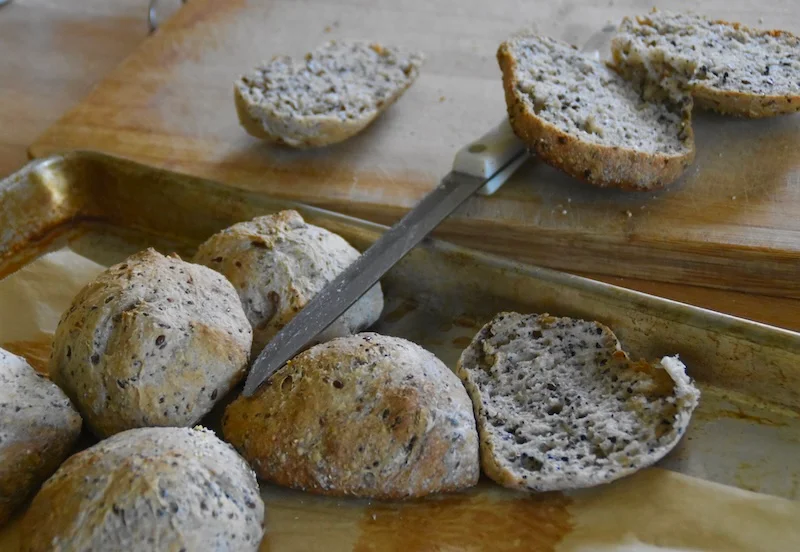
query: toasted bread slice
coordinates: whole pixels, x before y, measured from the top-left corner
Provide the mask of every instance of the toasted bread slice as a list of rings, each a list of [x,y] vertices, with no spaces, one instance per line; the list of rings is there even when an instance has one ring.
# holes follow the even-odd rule
[[[478,426],[482,470],[502,486],[523,490],[548,491],[588,487],[612,481],[655,463],[674,447],[684,433],[699,399],[699,392],[685,373],[685,366],[675,357],[662,359],[660,363],[631,362],[611,330],[597,322],[502,312],[481,329],[460,359],[457,370],[473,402]]]
[[[702,16],[654,11],[650,16],[624,19],[612,43],[612,50],[615,66],[626,78],[640,82],[647,81],[673,94],[682,94],[688,90],[693,96],[697,106],[727,114],[752,118],[768,117],[800,111],[800,38],[787,32],[752,29],[741,24],[710,20]]]
[[[637,89],[601,62],[569,45],[549,38],[522,33],[503,43],[496,54],[502,71],[509,118],[514,131],[544,161],[594,185],[637,190],[658,189],[677,179],[694,158],[695,151],[690,119],[691,99],[687,96],[674,103],[644,101]]]
[[[319,147],[343,141],[362,131],[404,93],[417,77],[423,58],[421,54],[359,41],[330,41],[304,57],[304,61],[296,61],[288,57],[277,57],[238,79],[234,87],[235,104],[240,122],[250,135],[297,148]]]

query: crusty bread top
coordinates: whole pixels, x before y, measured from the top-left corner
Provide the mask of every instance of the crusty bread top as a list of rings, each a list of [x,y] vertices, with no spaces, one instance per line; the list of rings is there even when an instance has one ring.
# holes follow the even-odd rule
[[[49,374],[75,403],[87,424],[99,436],[104,437],[132,427],[155,426],[187,426],[195,423],[244,377],[252,341],[252,331],[233,286],[220,274],[208,268],[148,249],[131,256],[124,262],[110,267],[82,289],[60,321],[56,330]]]
[[[672,109],[662,104],[643,101],[637,90],[603,63],[569,45],[550,38],[527,34],[520,34],[510,39],[501,47],[515,60],[514,73],[518,98],[538,117],[582,141],[602,146],[625,148],[650,154],[681,155],[691,149],[685,129],[685,117],[678,108]]]
[[[233,448],[203,428],[138,428],[119,433],[71,457],[44,485],[33,501],[23,520],[21,550],[29,552],[93,550],[168,551],[258,551],[263,531],[264,504],[260,496],[255,474]]]
[[[624,19],[612,43],[615,62],[624,71],[626,65],[645,65],[652,81],[661,83],[666,88],[676,89],[682,84],[705,99],[714,97],[721,111],[742,115],[755,116],[797,111],[800,107],[800,39],[788,32],[753,29],[740,24],[714,20],[698,15],[655,11],[647,16]],[[741,96],[770,99],[774,102],[760,106],[764,113],[735,112],[735,103]]]
[[[0,526],[7,521],[15,509],[24,502],[42,481],[51,475],[71,450],[80,433],[82,420],[63,391],[41,374],[37,373],[26,360],[0,348]]]
[[[243,123],[253,122],[262,124],[262,129],[246,123],[247,130],[260,137],[271,138],[291,146],[300,147],[324,145],[345,139],[365,126],[383,109],[397,99],[416,78],[423,60],[422,54],[362,41],[330,41],[308,54],[301,62],[285,56],[277,57],[242,76],[234,83],[237,103]]]
[[[235,224],[212,236],[198,248],[194,261],[220,272],[231,282],[238,293],[245,312],[253,328],[253,356],[258,355],[271,338],[286,324],[330,281],[357,259],[361,253],[340,236],[323,228],[307,223],[295,210],[287,210]],[[318,342],[359,332],[376,322],[383,308],[383,296],[380,284],[376,284],[338,319],[317,337]]]
[[[43,375],[36,372],[25,359],[0,348],[0,428],[0,459],[4,459],[4,452],[14,445],[25,442],[30,446],[38,437],[53,438],[59,433],[70,434],[76,437],[81,425],[81,418],[64,392]]]
[[[481,442],[482,468],[491,478],[508,487],[544,491],[586,487],[614,480],[655,462],[673,448],[685,431],[699,395],[677,358],[666,358],[656,364],[630,361],[611,331],[599,322],[502,312],[482,329],[461,356],[458,371],[475,405]]]
[[[477,431],[469,398],[457,377],[432,353],[405,339],[369,333],[337,339],[315,346],[294,358],[282,368],[252,397],[240,397],[227,408],[223,421],[224,435],[253,466],[260,477],[272,482],[317,493],[391,499],[423,496],[430,493],[456,490],[474,485],[479,475]]]

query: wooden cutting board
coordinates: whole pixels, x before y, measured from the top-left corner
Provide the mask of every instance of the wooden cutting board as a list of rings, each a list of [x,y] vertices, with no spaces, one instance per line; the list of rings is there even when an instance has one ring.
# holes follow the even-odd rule
[[[449,171],[455,151],[499,122],[506,112],[494,51],[508,34],[527,25],[552,36],[581,45],[610,22],[649,10],[650,2],[631,0],[552,1],[548,2],[457,0],[274,0],[252,1],[192,0],[79,104],[30,147],[33,157],[70,149],[94,149],[387,223],[396,220]],[[785,297],[800,297],[800,115],[756,122],[697,114],[697,160],[681,181],[658,193],[628,193],[596,189],[573,180],[540,163],[531,162],[494,197],[473,200],[439,229],[436,235],[482,249],[560,269],[665,282],[687,283]],[[232,97],[233,80],[263,59],[278,54],[299,55],[330,38],[364,38],[423,50],[429,58],[417,83],[370,130],[344,144],[317,151],[300,152],[267,145],[247,135],[237,122]],[[794,0],[775,0],[754,5],[748,0],[710,0],[701,10],[713,16],[800,33],[800,13]],[[666,1],[661,9],[690,9],[694,1]]]

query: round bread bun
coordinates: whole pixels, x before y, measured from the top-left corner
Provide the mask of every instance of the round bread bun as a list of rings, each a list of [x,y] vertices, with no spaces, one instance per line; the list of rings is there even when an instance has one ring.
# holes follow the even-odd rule
[[[223,434],[250,463],[261,478],[281,485],[321,494],[398,499],[466,488],[476,484],[479,474],[478,441],[470,400],[457,377],[433,354],[407,340],[364,332],[317,345],[297,356],[268,380],[252,398],[240,396],[227,408],[223,421]]]
[[[224,277],[205,267],[185,262],[176,257],[167,257],[149,249],[132,256],[122,263],[111,267],[82,289],[58,324],[50,366],[50,376],[72,399],[95,434],[102,437],[135,427],[160,426],[192,426],[245,376],[252,337],[252,331],[234,289]]]
[[[68,398],[58,387],[33,369],[25,359],[0,349],[0,525],[5,524],[14,512],[36,489],[41,483],[55,471],[71,451],[80,433],[82,420]]]
[[[120,433],[71,457],[42,487],[22,520],[21,535],[21,550],[27,552],[95,550],[142,551],[257,551],[263,534],[264,507],[254,473],[232,448],[206,429],[172,428],[137,428]]]
[[[236,289],[253,328],[253,354],[257,355],[277,332],[282,328],[328,283],[357,259],[361,254],[338,235],[305,222],[298,212],[289,210],[234,225],[216,234],[201,245],[193,261],[207,266],[225,275]],[[380,284],[376,284],[317,338],[316,343],[360,332],[377,321],[383,308],[383,296]]]

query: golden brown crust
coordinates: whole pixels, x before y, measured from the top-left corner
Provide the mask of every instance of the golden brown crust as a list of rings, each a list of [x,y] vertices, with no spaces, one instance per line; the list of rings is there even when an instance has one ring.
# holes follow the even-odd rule
[[[58,470],[42,487],[22,519],[20,533],[20,550],[25,552],[54,551],[140,551],[149,550],[168,551],[231,550],[256,552],[263,535],[264,508],[254,473],[231,447],[206,430],[182,428],[140,428],[118,434],[72,456]]]
[[[718,112],[722,114],[750,118],[763,118],[800,112],[800,95],[769,95],[769,96],[745,93],[736,91],[723,91],[701,84],[697,84],[692,87],[692,94],[695,100],[695,105],[701,108]]]
[[[699,81],[691,84],[691,93],[697,107],[727,115],[748,118],[764,118],[800,112],[800,94],[793,94],[767,95],[743,92],[732,90],[722,90]],[[740,23],[717,19],[711,23],[729,26],[736,30],[775,37],[783,37],[796,40],[800,43],[800,38],[792,33],[780,30],[763,30],[750,27]],[[654,25],[653,18],[646,16],[636,16],[636,20],[639,24]],[[617,66],[622,66],[622,60],[615,49],[614,54],[614,60]],[[622,22],[630,21],[630,17],[625,17]],[[657,14],[658,10],[653,8],[652,13]]]
[[[103,437],[134,427],[193,425],[245,376],[252,342],[252,330],[233,286],[220,274],[206,267],[165,256],[149,248],[130,257],[124,262],[109,268],[82,289],[60,321],[55,333],[49,371],[52,378],[74,402],[87,424],[96,435]]]
[[[80,433],[81,423],[80,418],[75,411],[74,418],[69,420],[70,427],[46,430],[32,430],[29,439],[14,444],[0,451],[0,526],[4,525],[18,508],[29,498],[46,478],[55,472],[72,450]]]
[[[367,333],[334,340],[303,352],[272,377],[253,398],[240,397],[227,408],[223,422],[224,435],[251,464],[261,478],[282,485],[321,494],[358,496],[385,499],[399,499],[462,489],[476,484],[479,474],[478,441],[470,400],[457,377],[432,354],[407,340]]]
[[[82,420],[64,393],[54,384],[30,367],[25,360],[0,349],[0,526],[7,522],[16,509],[31,495],[42,482],[54,472],[71,451],[80,433]]]
[[[699,83],[692,88],[692,93],[697,106],[724,114],[749,118],[763,118],[800,112],[800,95],[767,95],[751,94],[735,91],[719,90]],[[737,30],[755,31],[775,37],[788,37],[800,40],[797,36],[789,32],[780,30],[770,30],[762,31],[749,27],[737,22],[731,22],[723,20],[715,20],[714,23],[728,25]]]
[[[252,354],[254,359],[267,344],[325,285],[358,259],[360,253],[341,237],[322,228],[306,223],[300,214],[291,209],[236,224],[217,233],[200,245],[194,257],[194,262],[204,265],[224,275],[237,291],[246,315],[253,328]],[[311,345],[338,337],[354,334],[377,322],[383,308],[383,296],[380,284],[376,284],[341,316],[316,337]]]
[[[684,155],[669,156],[639,152],[621,147],[604,146],[583,141],[561,130],[533,114],[517,95],[517,82],[514,76],[516,61],[504,42],[497,51],[497,58],[502,72],[505,95],[510,123],[515,132],[543,161],[579,179],[599,187],[614,187],[627,190],[642,191],[659,189],[676,180],[694,159],[695,154],[693,132],[687,121],[687,143],[691,149]]]
[[[258,120],[251,116],[245,99],[242,95],[238,86],[234,84],[234,98],[235,106],[239,122],[249,134],[257,138],[279,143],[278,137],[268,134]]]

